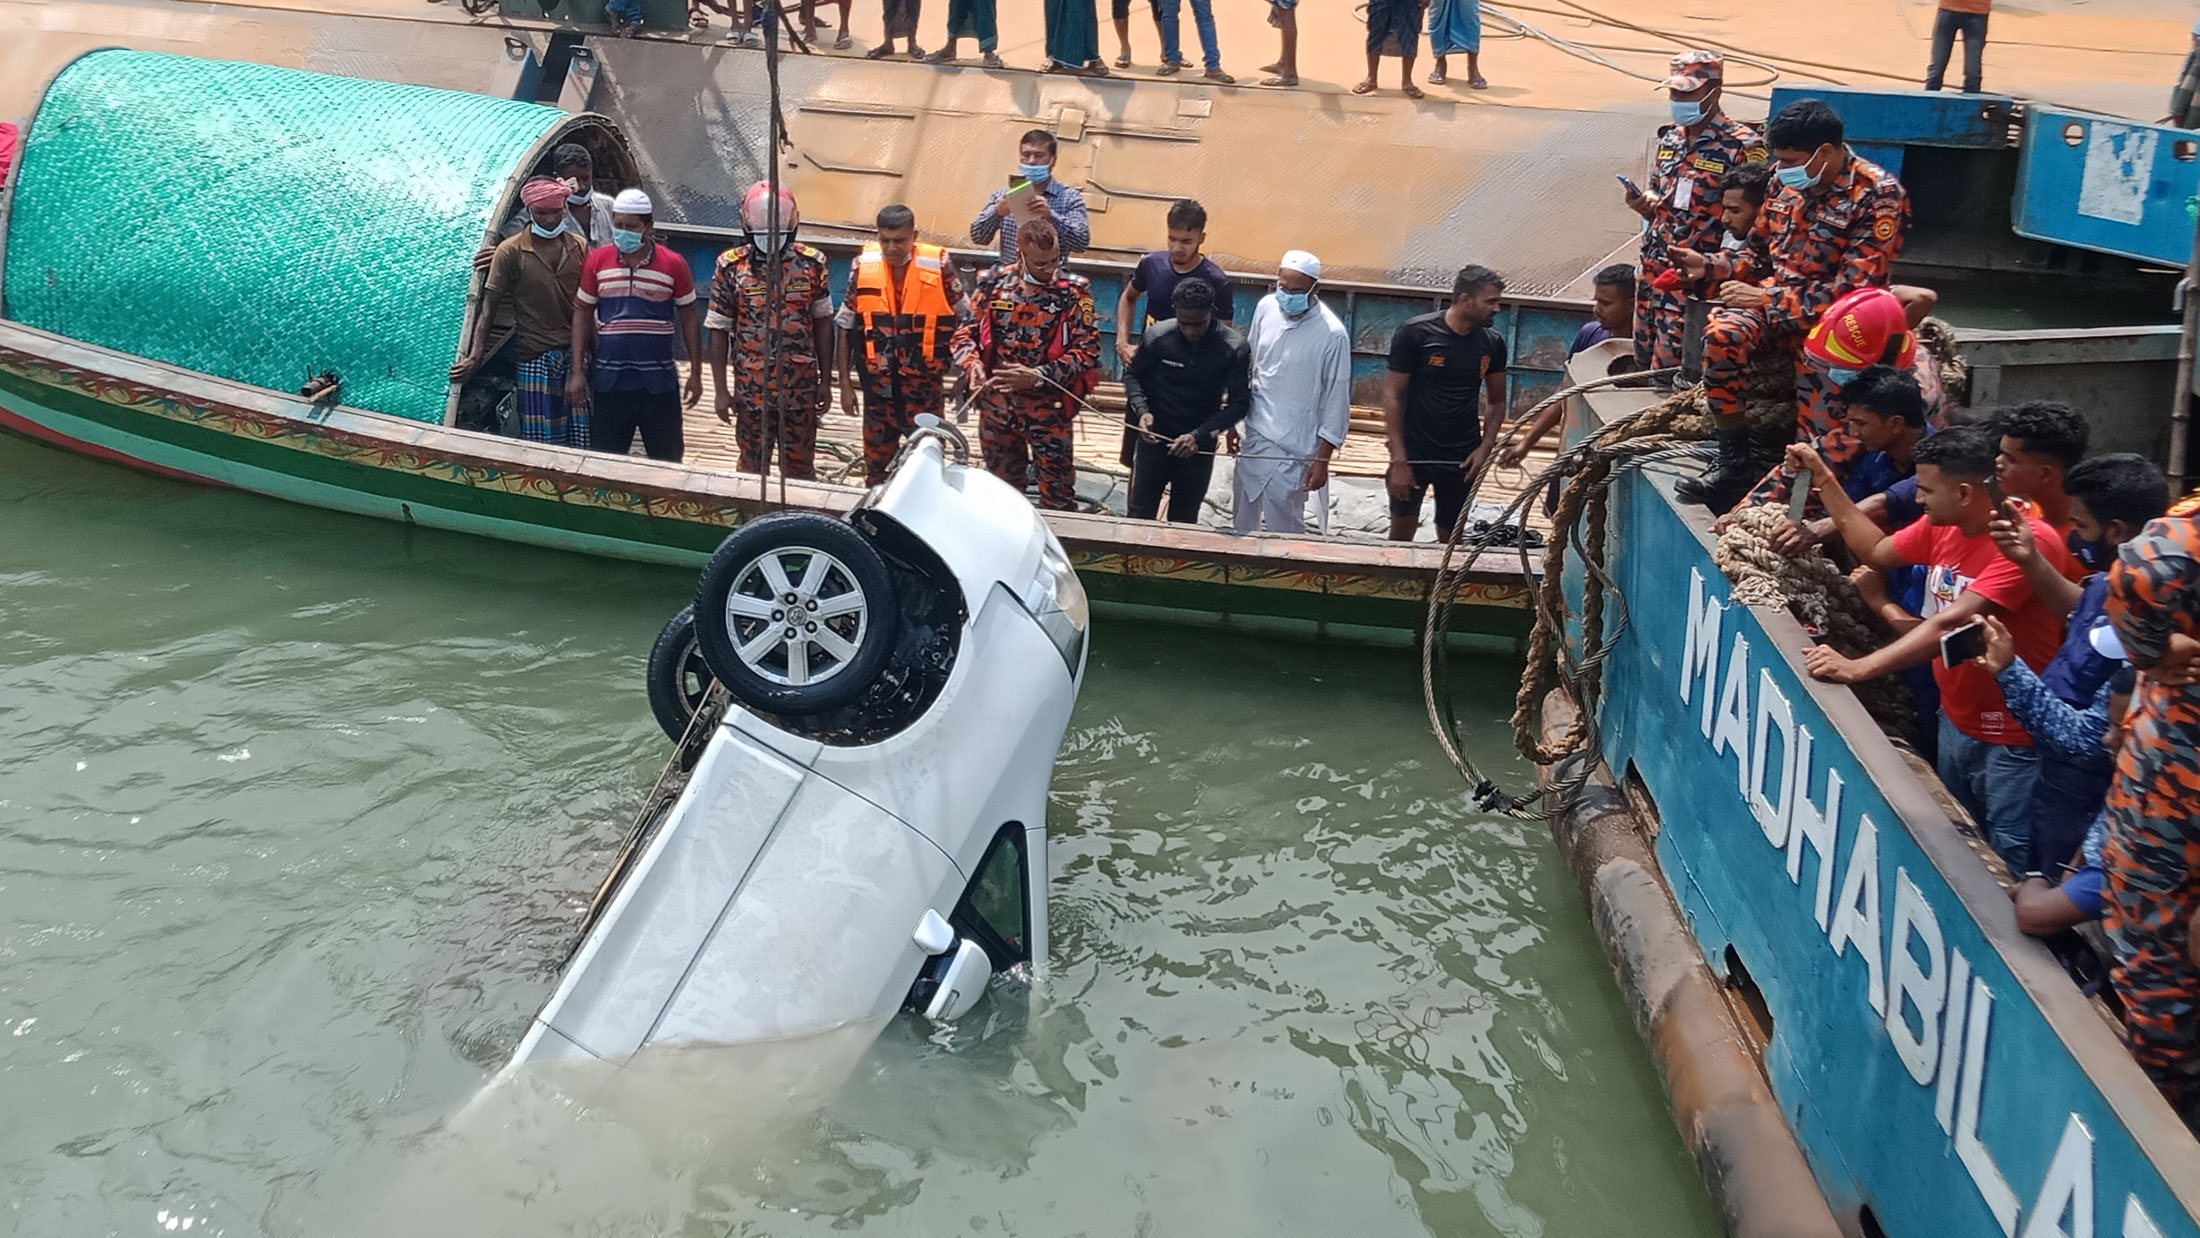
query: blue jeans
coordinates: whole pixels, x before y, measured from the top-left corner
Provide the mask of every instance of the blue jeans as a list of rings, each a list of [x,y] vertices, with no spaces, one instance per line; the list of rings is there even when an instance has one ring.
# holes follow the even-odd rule
[[[1940,721],[1937,772],[1948,789],[1984,830],[1988,841],[2016,874],[2027,871],[2031,853],[2030,813],[2038,774],[2038,755],[2034,747],[1991,744],[1964,734],[1944,714]]]
[[[1989,14],[1977,14],[1940,10],[1937,15],[1932,37],[1932,53],[1924,88],[1928,91],[1939,91],[1943,88],[1944,74],[1952,55],[1955,42],[1959,34],[1964,44],[1964,92],[1980,94],[1982,82],[1982,64]]]
[[[1163,59],[1165,63],[1182,61],[1179,18],[1183,0],[1154,0],[1154,8],[1163,46]],[[1206,70],[1215,71],[1221,68],[1219,42],[1212,9],[1212,0],[1190,0],[1197,32],[1202,45]]]

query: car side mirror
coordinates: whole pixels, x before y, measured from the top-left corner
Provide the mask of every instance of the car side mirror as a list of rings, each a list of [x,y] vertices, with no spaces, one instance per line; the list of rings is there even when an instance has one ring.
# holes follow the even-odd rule
[[[934,993],[923,1011],[926,1017],[936,1022],[952,1022],[967,1013],[981,997],[991,976],[990,961],[981,946],[967,939],[963,939],[941,973]]]

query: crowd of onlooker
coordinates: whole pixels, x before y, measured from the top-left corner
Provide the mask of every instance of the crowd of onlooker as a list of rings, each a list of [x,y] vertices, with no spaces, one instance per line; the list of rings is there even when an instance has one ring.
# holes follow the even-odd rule
[[[1762,136],[1719,112],[1722,59],[1700,51],[1677,58],[1668,86],[1673,113],[1648,187],[1627,186],[1626,203],[1645,219],[1631,365],[1665,376],[1689,360],[1690,302],[1700,307],[1701,381],[1717,435],[1717,460],[1704,476],[1680,481],[1675,493],[1732,521],[1736,506],[1787,505],[1772,546],[1790,555],[1823,550],[1853,566],[1852,580],[1890,633],[1884,645],[1855,658],[1822,644],[1805,655],[1813,677],[1848,684],[1899,674],[1911,684],[1925,728],[1917,738],[1940,777],[2014,875],[2017,918],[2120,1009],[2136,1058],[2189,1121],[2200,1117],[2200,631],[2200,495],[2173,508],[2168,478],[2151,460],[2131,453],[2089,454],[2090,423],[2079,410],[2045,401],[1987,409],[1952,408],[1938,358],[1917,336],[1933,294],[1891,284],[1911,212],[1901,182],[1848,147],[1840,116],[1820,100],[1798,100],[1773,117]],[[1793,440],[1777,460],[1765,457],[1751,405],[1792,364]],[[2071,930],[2098,919],[2105,927],[2106,963]]]

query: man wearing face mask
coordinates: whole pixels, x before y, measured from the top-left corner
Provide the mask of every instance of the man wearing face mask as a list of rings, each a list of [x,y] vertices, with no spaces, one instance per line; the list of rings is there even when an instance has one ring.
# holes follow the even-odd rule
[[[1677,497],[1724,514],[1768,470],[1752,453],[1743,390],[1754,359],[1762,350],[1783,350],[1796,357],[1796,394],[1799,422],[1790,436],[1804,442],[1837,429],[1836,386],[1825,364],[1800,355],[1806,332],[1842,297],[1858,289],[1889,284],[1911,213],[1906,192],[1895,177],[1849,150],[1841,117],[1823,100],[1803,99],[1788,105],[1767,128],[1779,183],[1757,224],[1765,246],[1727,254],[1677,246],[1672,253],[1687,278],[1717,285],[1721,307],[1714,310],[1703,343],[1706,399],[1715,421],[1719,453],[1715,469],[1701,479],[1683,479],[1676,488]]]
[[[613,197],[594,188],[592,156],[585,146],[569,142],[558,145],[551,154],[549,176],[568,182],[566,201],[568,209],[566,228],[581,237],[589,249],[612,243]],[[523,209],[508,220],[500,231],[502,236],[511,237],[528,228],[532,222],[529,211]]]
[[[1633,335],[1639,369],[1675,367],[1680,364],[1686,301],[1682,291],[1654,288],[1652,278],[1675,264],[1671,253],[1677,246],[1707,251],[1718,243],[1722,214],[1721,181],[1739,165],[1768,158],[1757,131],[1726,116],[1720,108],[1724,57],[1715,51],[1695,50],[1676,55],[1662,87],[1667,90],[1673,125],[1661,134],[1654,171],[1646,192],[1625,189],[1625,204],[1645,220]]]
[[[2075,711],[2096,712],[2105,725],[2108,688],[2122,661],[2101,652],[2097,629],[2107,628],[2108,569],[2121,548],[2169,507],[2168,481],[2160,469],[2136,453],[2116,453],[2085,460],[2070,471],[2068,478],[2072,555],[2091,573],[2082,584],[2073,582],[2036,548],[2033,522],[2005,510],[1987,528],[2003,555],[2023,571],[2026,581],[2049,611],[2066,621],[2066,638],[2052,659],[2035,675],[2021,663],[2002,656],[1981,663],[2001,685],[2011,711],[2029,730],[2050,698]],[[2106,795],[2113,770],[2112,755],[2095,745],[2066,751],[2043,746],[2030,817],[2034,855],[2027,871],[2049,873],[2068,863]]]
[[[628,455],[638,431],[650,458],[678,462],[684,456],[683,406],[692,407],[701,397],[701,370],[691,364],[683,396],[674,348],[679,339],[691,361],[702,353],[692,276],[685,259],[655,239],[652,200],[639,188],[629,188],[612,200],[613,243],[592,251],[585,262],[573,309],[571,374],[567,390],[569,404],[588,411],[590,443],[593,450]]]
[[[1043,507],[1065,511],[1075,508],[1074,418],[1080,401],[1096,385],[1099,348],[1096,314],[1088,280],[1061,269],[1061,243],[1055,224],[1042,218],[1025,226],[1018,262],[996,267],[978,278],[971,303],[972,318],[957,330],[952,343],[953,360],[966,375],[981,407],[981,443],[987,469],[1021,491],[1028,489],[1035,468]]]
[[[523,184],[520,196],[530,218],[528,229],[502,242],[494,252],[468,350],[451,368],[450,379],[464,383],[493,351],[499,316],[508,316],[513,324],[521,435],[527,441],[587,448],[591,444],[585,405],[570,413],[567,398],[573,307],[588,249],[582,238],[567,227],[567,182],[541,176]]]
[[[1053,175],[1058,149],[1055,137],[1044,129],[1032,129],[1023,134],[1019,143],[1019,166],[1010,186],[995,190],[968,230],[972,241],[982,246],[998,239],[1000,259],[1004,265],[1018,261],[1018,227],[1008,193],[1024,181],[1038,188],[1031,207],[1038,218],[1053,222],[1059,238],[1061,256],[1084,251],[1090,244],[1089,208],[1080,190],[1057,181]]]
[[[1344,441],[1350,425],[1351,338],[1338,316],[1318,299],[1321,261],[1309,251],[1291,250],[1281,258],[1277,289],[1258,304],[1247,332],[1251,401],[1233,474],[1234,524],[1239,534],[1261,531],[1297,534],[1304,531],[1308,494],[1327,487],[1330,459]]]
[[[705,325],[709,332],[709,360],[717,391],[715,413],[720,422],[735,425],[741,471],[762,474],[775,448],[784,477],[814,480],[817,424],[831,397],[824,364],[832,354],[832,305],[826,260],[820,251],[795,239],[800,216],[792,193],[781,187],[775,201],[767,182],[758,182],[744,195],[740,214],[749,239],[721,254],[713,277]],[[770,281],[776,265],[779,282],[775,301]],[[733,381],[728,383],[728,355],[733,363]]]

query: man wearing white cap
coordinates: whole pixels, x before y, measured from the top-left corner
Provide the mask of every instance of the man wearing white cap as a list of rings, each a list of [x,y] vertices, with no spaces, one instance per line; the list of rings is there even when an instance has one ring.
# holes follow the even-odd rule
[[[1317,298],[1322,263],[1311,252],[1292,250],[1281,261],[1277,290],[1259,302],[1246,335],[1251,359],[1251,410],[1243,425],[1242,443],[1233,475],[1236,531],[1304,532],[1307,493],[1327,486],[1329,461],[1349,430],[1351,374],[1350,338],[1340,319]]]
[[[701,337],[692,272],[681,255],[654,240],[653,203],[643,191],[630,187],[613,200],[613,243],[592,251],[584,264],[574,307],[568,400],[575,408],[588,408],[591,447],[598,451],[627,455],[638,432],[650,458],[678,462],[684,455],[682,405],[693,406],[701,397]],[[691,364],[683,398],[674,347],[676,338],[683,340]]]

